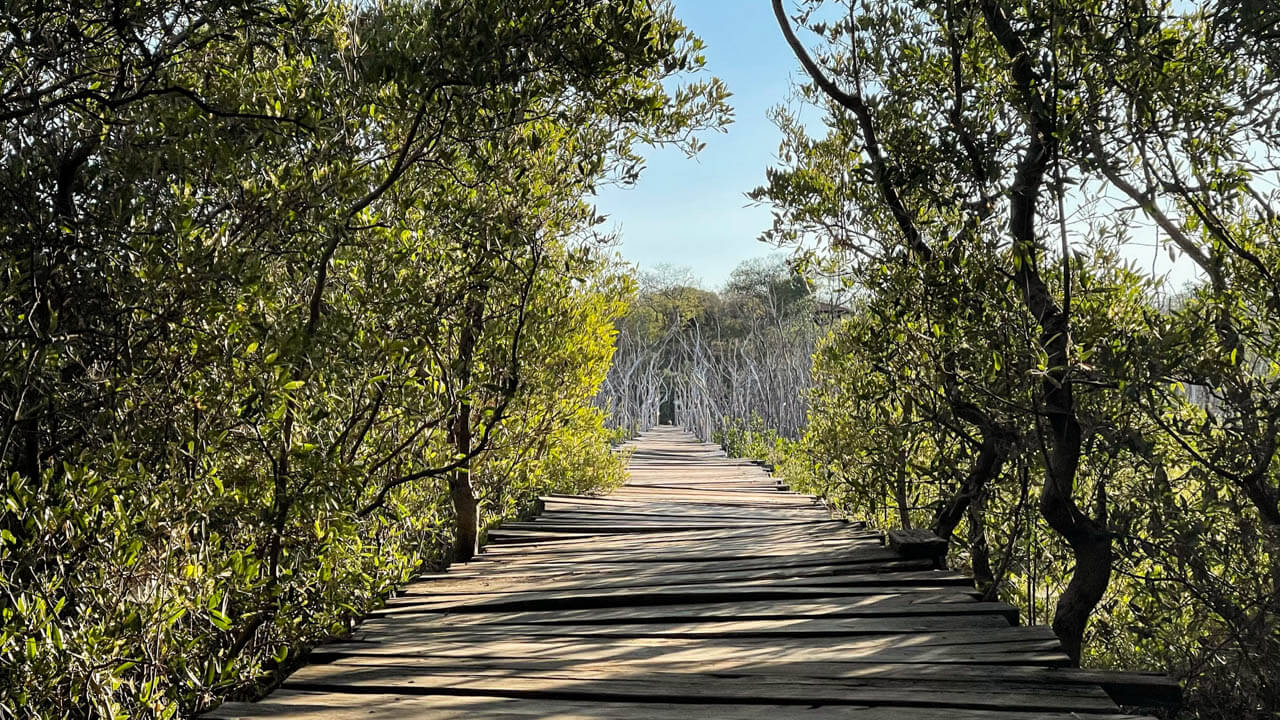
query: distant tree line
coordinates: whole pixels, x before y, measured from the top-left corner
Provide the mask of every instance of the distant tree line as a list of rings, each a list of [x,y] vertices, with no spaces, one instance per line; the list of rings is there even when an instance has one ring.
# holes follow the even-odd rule
[[[756,260],[738,266],[720,293],[699,289],[695,280],[668,269],[642,277],[640,290],[627,315],[619,321],[614,361],[595,401],[608,411],[609,423],[629,435],[647,430],[660,422],[682,425],[707,442],[717,438],[726,428],[754,423],[778,430],[788,437],[799,437],[806,419],[811,356],[818,333],[814,295],[808,282],[781,260]]]

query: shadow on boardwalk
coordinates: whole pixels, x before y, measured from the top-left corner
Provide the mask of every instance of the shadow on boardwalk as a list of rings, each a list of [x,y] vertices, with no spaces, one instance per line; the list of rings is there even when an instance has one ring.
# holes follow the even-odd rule
[[[322,648],[276,692],[262,702],[228,704],[207,717],[315,719],[448,718],[796,718],[1045,719],[1124,717],[1108,691],[1122,697],[1135,685],[1175,693],[1176,687],[1139,674],[1110,674],[1072,669],[1049,629],[1017,626],[1017,610],[1007,604],[978,602],[970,579],[954,572],[931,570],[931,561],[902,558],[859,524],[835,520],[810,496],[778,490],[777,482],[752,463],[733,459],[677,429],[660,428],[637,440],[629,484],[607,497],[547,497],[544,513],[533,522],[511,523],[491,533],[491,543],[474,562],[417,581],[361,626],[352,640]]]

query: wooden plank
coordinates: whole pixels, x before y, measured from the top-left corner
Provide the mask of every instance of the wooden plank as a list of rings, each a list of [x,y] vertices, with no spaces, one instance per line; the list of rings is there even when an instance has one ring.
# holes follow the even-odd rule
[[[888,547],[909,558],[939,558],[946,554],[948,545],[947,541],[928,530],[918,529],[895,529],[888,532]]]
[[[901,555],[879,546],[877,542],[865,539],[808,537],[803,540],[808,553],[797,553],[795,546],[781,540],[765,537],[755,544],[747,537],[722,539],[710,542],[699,539],[667,538],[644,541],[635,538],[631,543],[613,541],[608,538],[596,537],[594,543],[589,539],[552,539],[512,545],[490,546],[479,557],[487,560],[513,562],[520,560],[536,560],[554,557],[562,561],[586,562],[629,559],[645,562],[692,562],[725,561],[770,557],[804,556],[823,551],[839,553],[846,556],[862,557],[866,561],[891,561],[903,559]]]
[[[695,677],[674,673],[653,673],[639,676],[614,673],[587,673],[577,668],[569,671],[524,671],[518,674],[485,674],[435,670],[426,672],[412,666],[385,664],[353,668],[348,666],[314,665],[297,672],[284,686],[289,689],[340,692],[365,691],[452,695],[484,695],[527,698],[600,701],[730,703],[746,701],[790,705],[887,705],[906,708],[956,708],[965,709],[1066,711],[1092,713],[1119,711],[1117,706],[1101,689],[1089,686],[1004,684],[994,681],[982,685],[935,680],[927,684],[892,679],[776,678],[702,675]]]
[[[348,641],[327,646],[328,653],[442,658],[489,657],[553,659],[576,662],[642,658],[664,662],[685,662],[752,659],[779,662],[840,662],[851,659],[878,662],[1066,666],[1070,662],[1055,638],[1010,636],[1004,634],[1025,627],[966,631],[828,638],[788,637],[766,638],[625,638],[608,637],[586,638],[477,638],[456,642],[440,641],[426,642],[419,637],[401,639],[387,638],[372,642]]]
[[[1020,612],[1012,606],[998,602],[984,603],[974,602],[970,594],[953,593],[925,595],[870,595],[859,598],[841,598],[836,601],[806,600],[783,601],[775,600],[663,605],[608,608],[563,609],[450,613],[437,610],[427,610],[409,605],[374,612],[371,617],[406,617],[422,615],[448,616],[453,623],[483,622],[537,623],[608,623],[628,621],[655,622],[702,620],[837,617],[895,617],[1000,615],[1014,625]]]
[[[471,570],[423,574],[397,595],[426,594],[466,587],[508,588],[521,583],[537,584],[547,589],[554,589],[562,583],[594,587],[646,587],[650,584],[696,584],[777,578],[823,577],[847,577],[874,584],[905,585],[924,577],[957,578],[960,574],[929,571],[932,566],[928,560],[902,560],[872,565],[807,565],[784,567],[734,567],[724,563],[666,564],[656,563],[638,567],[611,565],[582,566],[550,563],[506,567],[502,564],[474,565]],[[893,577],[902,577],[904,581],[894,582]]]
[[[999,615],[979,616],[938,616],[859,618],[816,618],[688,622],[586,624],[536,624],[481,623],[457,624],[446,618],[436,617],[411,621],[375,619],[361,625],[352,636],[356,641],[373,642],[415,635],[427,642],[506,637],[512,638],[546,637],[709,638],[831,637],[920,633],[988,627],[997,629],[1010,627],[1007,620]]]
[[[709,562],[776,558],[780,561],[818,561],[822,564],[863,562],[870,563],[900,560],[902,556],[888,549],[865,543],[856,546],[852,540],[843,545],[838,541],[811,541],[805,544],[807,551],[797,551],[780,544],[763,544],[755,547],[748,543],[726,550],[719,547],[700,547],[706,543],[687,543],[673,542],[657,548],[624,550],[593,550],[589,547],[572,550],[523,546],[519,548],[489,548],[478,558],[482,560],[500,560],[510,563],[541,560],[538,555],[554,555],[559,562],[591,563],[624,562],[642,563]]]
[[[692,714],[726,720],[904,720],[1079,720],[1079,714],[1059,711],[1015,711],[967,710],[952,708],[909,708],[889,706],[819,706],[716,703],[697,706],[661,702],[647,703],[549,700],[537,700],[487,696],[432,696],[378,693],[347,694],[281,690],[262,703],[230,703],[205,716],[214,720],[255,720],[259,718],[284,717],[295,720],[473,720],[480,718],[499,720],[553,719],[560,720],[688,720]],[[1089,720],[1152,720],[1141,716],[1102,713],[1089,715]]]
[[[706,559],[687,561],[665,557],[645,563],[611,563],[583,564],[552,555],[535,558],[511,559],[483,556],[465,565],[459,565],[454,572],[462,572],[472,575],[484,573],[527,574],[543,572],[548,576],[558,573],[569,572],[592,574],[625,575],[629,573],[643,573],[702,574],[710,572],[728,572],[765,569],[781,571],[822,567],[844,567],[850,572],[880,573],[919,567],[922,561],[903,559],[889,552],[879,550],[875,552],[817,553],[796,553],[786,556],[740,559],[722,559],[707,563]]]
[[[738,602],[743,601],[829,598],[915,592],[943,592],[956,589],[946,584],[907,586],[768,586],[745,584],[721,584],[656,587],[640,596],[629,589],[567,590],[552,592],[476,593],[431,597],[400,597],[389,600],[385,606],[389,609],[409,606],[425,611],[465,613],[499,610],[565,610],[587,608],[634,607],[670,604]]]
[[[814,585],[887,586],[905,587],[918,585],[927,586],[948,585],[968,588],[972,581],[958,573],[923,570],[873,573],[840,572],[841,566],[820,566],[817,572],[805,572],[808,568],[785,570],[767,570],[673,574],[658,573],[598,575],[532,574],[480,575],[459,580],[446,578],[428,582],[417,582],[405,588],[397,597],[437,596],[464,593],[502,593],[598,589],[674,587],[709,584],[759,585],[763,586]]]
[[[735,659],[687,662],[621,658],[601,663],[571,663],[559,660],[515,659],[475,657],[443,661],[431,658],[395,657],[394,664],[418,667],[424,672],[464,670],[470,673],[488,672],[510,674],[531,671],[568,671],[590,673],[616,673],[628,675],[656,672],[677,672],[694,675],[712,674],[751,677],[836,678],[883,678],[917,682],[942,679],[979,685],[994,681],[1002,684],[1095,685],[1131,680],[1141,683],[1162,676],[1152,673],[1138,673],[1063,667],[952,664],[938,665],[905,663],[846,661],[837,663],[756,661]],[[354,654],[330,654],[322,650],[314,654],[320,662],[337,665],[382,665],[388,661],[385,657]]]
[[[1004,684],[1049,685],[1080,685],[1101,687],[1117,704],[1147,707],[1172,707],[1181,702],[1181,688],[1177,682],[1162,674],[1060,667],[986,666],[843,662],[839,663],[756,663],[735,661],[682,663],[616,660],[603,664],[574,664],[561,661],[509,660],[483,658],[453,659],[443,666],[436,660],[416,658],[396,658],[395,663],[414,665],[426,672],[444,672],[465,670],[470,673],[495,673],[506,674],[547,671],[583,673],[617,673],[633,676],[644,673],[664,671],[696,676],[706,674],[731,675],[746,678],[760,677],[835,678],[885,678],[916,682],[944,679],[950,682],[966,682],[982,687],[993,681]],[[315,656],[321,661],[341,665],[382,664],[385,658],[356,655],[325,655],[323,651]]]
[[[599,552],[610,550],[641,552],[657,552],[660,545],[668,547],[683,545],[690,549],[709,549],[721,554],[750,550],[757,545],[794,553],[806,545],[813,547],[838,547],[858,546],[869,548],[884,547],[878,535],[844,528],[815,526],[811,524],[786,529],[760,528],[693,528],[681,530],[653,530],[638,536],[628,533],[619,535],[610,533],[590,534],[574,533],[559,537],[538,537],[542,533],[563,531],[537,528],[507,531],[503,534],[527,538],[537,544],[526,544],[516,548],[501,545],[486,547],[485,554],[504,555],[554,551],[564,553],[597,548]]]
[[[836,521],[823,524],[811,523],[762,527],[751,525],[687,526],[618,524],[608,527],[547,523],[515,523],[496,529],[489,534],[493,538],[517,538],[553,548],[571,550],[576,546],[589,547],[593,545],[610,548],[650,549],[655,543],[672,542],[694,545],[714,543],[716,547],[749,547],[752,539],[762,544],[772,541],[785,544],[793,552],[801,540],[807,538],[829,542],[857,541],[870,546],[882,546],[881,538],[876,534],[850,528],[847,524]],[[528,545],[517,549],[503,546],[486,548],[485,552],[526,552]]]
[[[1164,707],[1173,708],[1179,707],[1183,700],[1183,688],[1179,682],[1168,676],[1160,673],[1105,670],[1079,670],[1081,676],[1098,685],[1118,704],[1146,708]]]
[[[566,514],[544,515],[532,521],[506,523],[500,526],[503,530],[532,530],[563,533],[570,532],[582,532],[607,534],[613,532],[640,531],[659,532],[679,532],[713,530],[755,530],[803,529],[814,528],[851,529],[849,524],[832,520],[776,518],[768,521],[752,518],[745,519],[718,517],[678,519],[667,516],[613,516],[594,518]]]
[[[759,507],[737,504],[730,505],[707,502],[679,501],[667,501],[661,498],[650,500],[631,500],[616,495],[587,497],[581,496],[564,497],[548,496],[540,498],[548,512],[558,512],[560,508],[588,508],[629,509],[668,514],[685,514],[696,517],[711,516],[727,516],[734,517],[747,516],[776,515],[780,517],[805,517],[820,513],[826,516],[826,511],[817,501],[793,507],[781,507],[773,506]]]

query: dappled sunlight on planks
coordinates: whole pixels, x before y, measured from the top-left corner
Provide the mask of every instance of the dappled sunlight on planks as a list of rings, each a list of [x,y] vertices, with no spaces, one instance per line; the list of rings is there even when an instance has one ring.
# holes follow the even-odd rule
[[[547,496],[541,517],[496,529],[484,553],[465,566],[420,577],[366,620],[348,640],[322,647],[282,687],[263,702],[227,705],[214,716],[311,720],[355,718],[678,718],[794,718],[1063,720],[1083,716],[1099,720],[1122,717],[1098,673],[1071,668],[1055,636],[1044,627],[1017,627],[1017,609],[1000,602],[980,602],[969,578],[890,551],[861,524],[832,519],[815,498],[787,491],[756,465],[727,457],[679,430],[661,427],[634,443],[630,483],[606,497]]]

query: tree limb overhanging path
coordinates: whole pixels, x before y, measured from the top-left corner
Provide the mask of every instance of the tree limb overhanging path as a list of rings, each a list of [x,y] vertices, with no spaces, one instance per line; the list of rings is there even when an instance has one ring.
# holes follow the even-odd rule
[[[658,428],[636,441],[629,484],[607,497],[547,497],[541,517],[494,530],[486,551],[464,567],[420,578],[359,627],[351,640],[323,647],[263,702],[227,704],[209,717],[314,720],[405,718],[792,718],[1065,720],[1069,718],[1124,719],[1115,700],[1176,699],[1177,685],[1151,675],[1073,669],[1054,635],[1045,627],[1019,627],[1014,606],[978,600],[970,578],[932,568],[932,560],[903,558],[860,524],[835,519],[811,496],[788,492],[756,464],[730,458],[679,429]]]

